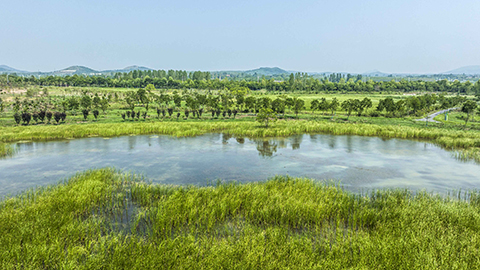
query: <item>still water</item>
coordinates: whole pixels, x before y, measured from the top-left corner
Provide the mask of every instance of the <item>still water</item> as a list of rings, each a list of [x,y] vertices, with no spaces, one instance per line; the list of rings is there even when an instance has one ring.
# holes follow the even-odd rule
[[[429,143],[396,139],[383,139],[375,137],[320,135],[299,135],[286,138],[264,139],[237,138],[222,134],[209,134],[196,137],[178,138],[167,136],[128,136],[112,138],[92,138],[46,142],[17,143],[19,151],[13,158],[0,159],[0,195],[13,194],[28,188],[55,183],[80,171],[108,166],[141,174],[154,183],[188,185],[186,184],[205,185],[218,179],[243,182],[260,181],[276,175],[287,175],[312,178],[320,180],[332,179],[341,183],[345,188],[355,192],[383,188],[409,188],[415,190],[423,189],[440,193],[461,189],[472,189],[480,187],[480,166],[471,162],[465,163],[454,159],[451,153]]]

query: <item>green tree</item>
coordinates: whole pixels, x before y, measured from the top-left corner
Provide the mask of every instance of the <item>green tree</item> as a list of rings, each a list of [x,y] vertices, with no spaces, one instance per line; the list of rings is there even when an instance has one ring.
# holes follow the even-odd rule
[[[92,101],[93,108],[97,110],[99,109],[101,104],[101,100],[99,96],[98,97],[98,93],[95,93],[94,97]]]
[[[133,111],[135,109],[136,93],[132,91],[130,92],[128,92],[126,96],[125,101],[127,104],[130,111]]]
[[[467,114],[467,116],[465,122],[465,126],[467,125],[470,115],[474,113],[477,109],[478,107],[475,101],[471,100],[467,100],[463,105],[461,109],[461,111]]]
[[[253,110],[255,107],[256,100],[255,97],[251,96],[249,96],[245,98],[245,106],[247,110]]]
[[[310,105],[310,108],[312,111],[313,114],[316,110],[319,110],[320,105],[320,101],[318,99],[314,99],[314,101],[313,99]]]
[[[288,84],[289,89],[290,91],[294,91],[295,89],[295,77],[293,73],[291,73],[289,77]]]
[[[372,107],[373,105],[372,100],[367,97],[365,97],[359,104],[359,108],[357,112],[358,112],[358,116],[362,116],[361,115],[365,109],[366,110]]]
[[[273,110],[277,113],[282,113],[282,115],[285,111],[285,101],[281,98],[279,97],[272,101],[271,106]]]
[[[347,113],[347,121],[352,112],[355,108],[356,104],[355,100],[351,99],[346,99],[348,100],[343,101],[341,105],[342,109],[344,109]]]
[[[177,91],[174,91],[173,96],[173,101],[176,107],[179,108],[181,107],[181,104],[182,98],[178,93]]]
[[[92,99],[89,95],[85,94],[84,94],[81,99],[81,100],[80,104],[83,109],[86,110],[90,110],[90,109],[92,105]]]
[[[5,105],[1,97],[0,99],[0,113],[4,113],[3,112],[5,108]]]
[[[106,111],[110,105],[109,103],[109,99],[107,95],[105,93],[102,98],[100,103],[100,107],[103,113],[106,114]]]
[[[137,96],[137,100],[144,105],[144,106],[147,112],[149,109],[150,97],[151,93],[150,95],[151,92],[147,91],[147,89],[139,88],[141,89],[138,89],[136,94]],[[154,90],[153,84],[148,86],[152,86]]]
[[[277,119],[276,113],[270,108],[261,108],[258,113],[256,118],[257,122],[264,124],[265,124],[265,127],[268,128],[269,121],[276,121]]]
[[[323,113],[325,114],[329,109],[330,105],[328,101],[327,102],[326,98],[321,98],[318,106],[318,110],[325,112]]]
[[[297,119],[298,117],[298,113],[303,109],[304,109],[305,104],[304,100],[298,98],[294,98],[294,101],[293,110],[296,115]]]
[[[330,109],[332,113],[332,117],[338,108],[339,104],[339,103],[337,99],[337,97],[336,99],[335,96],[329,104],[329,111]]]

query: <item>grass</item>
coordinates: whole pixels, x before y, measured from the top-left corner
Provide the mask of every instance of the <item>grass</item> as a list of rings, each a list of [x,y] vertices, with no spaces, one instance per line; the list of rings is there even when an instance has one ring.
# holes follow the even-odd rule
[[[349,193],[338,187],[310,180],[278,176],[267,181],[247,184],[223,183],[205,187],[152,185],[141,181],[138,177],[109,169],[98,169],[79,174],[54,186],[26,191],[17,196],[3,199],[0,204],[0,269],[56,269],[61,268],[90,269],[342,269],[346,268],[371,269],[478,269],[480,264],[480,198],[477,192],[461,193],[445,197],[433,196],[423,192],[414,194],[406,190],[387,190],[358,195]]]
[[[15,152],[16,150],[14,146],[8,144],[2,143],[0,143],[0,159],[1,157],[5,157],[12,156]]]
[[[445,115],[441,114],[434,118],[434,120],[444,123],[445,125],[452,126],[464,127],[465,125],[466,114],[459,111],[453,111],[448,113],[448,120],[445,120]],[[477,115],[471,115],[467,125],[468,128],[476,128],[480,127],[480,121],[479,123],[480,117]]]

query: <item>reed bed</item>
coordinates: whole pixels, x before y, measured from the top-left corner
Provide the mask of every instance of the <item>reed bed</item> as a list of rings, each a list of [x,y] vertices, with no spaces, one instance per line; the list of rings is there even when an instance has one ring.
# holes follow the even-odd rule
[[[95,136],[111,137],[124,135],[151,134],[161,134],[181,137],[186,136],[195,136],[207,133],[214,133],[221,132],[239,136],[254,137],[280,137],[308,133],[322,133],[338,135],[378,136],[388,138],[415,139],[427,140],[449,150],[469,149],[477,152],[480,148],[480,135],[479,131],[463,130],[450,130],[438,128],[423,128],[389,125],[382,125],[351,123],[319,122],[314,121],[279,121],[267,129],[254,122],[151,122],[99,123],[75,125],[5,127],[0,135],[0,142],[12,142],[24,140],[49,140],[75,138],[81,138]],[[479,155],[471,155],[475,160],[480,161]]]
[[[3,143],[0,143],[0,158],[2,157],[6,157],[11,156],[16,152],[16,148],[12,145]]]
[[[311,180],[277,176],[264,182],[243,184],[219,182],[207,187],[154,185],[145,183],[138,177],[111,169],[98,169],[79,174],[54,186],[26,191],[14,197],[4,198],[0,203],[0,269],[57,269],[61,268],[94,269],[339,269],[349,268],[372,269],[480,269],[480,195],[476,192],[459,192],[443,197],[421,192],[415,194],[407,190],[385,190],[362,194],[351,194],[334,185]]]

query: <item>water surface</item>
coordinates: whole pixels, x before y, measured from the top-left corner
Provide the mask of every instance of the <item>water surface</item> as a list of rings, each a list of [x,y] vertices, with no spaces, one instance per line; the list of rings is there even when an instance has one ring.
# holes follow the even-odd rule
[[[196,137],[180,138],[165,136],[127,136],[111,138],[92,138],[46,142],[21,143],[17,145],[19,152],[12,158],[0,159],[0,195],[13,194],[28,188],[55,183],[72,175],[79,171],[109,166],[142,174],[154,183],[188,185],[186,184],[205,185],[218,179],[243,182],[260,181],[276,175],[287,175],[314,178],[319,180],[332,179],[339,181],[345,188],[353,191],[368,190],[380,188],[406,188],[444,193],[448,191],[462,189],[472,189],[480,187],[480,166],[471,162],[465,163],[454,159],[451,153],[429,143],[397,139],[383,139],[375,137],[320,135],[303,135],[265,140],[261,139],[234,138],[228,135],[216,134],[208,134]]]

